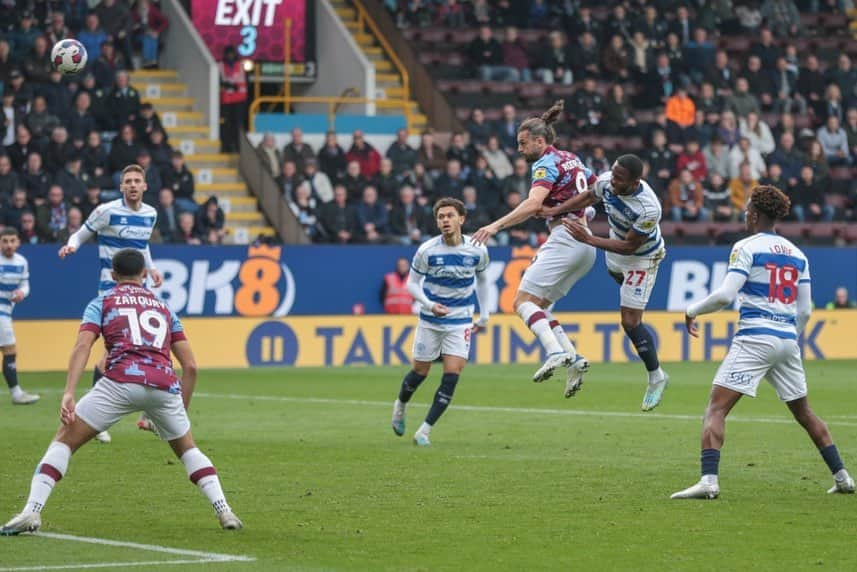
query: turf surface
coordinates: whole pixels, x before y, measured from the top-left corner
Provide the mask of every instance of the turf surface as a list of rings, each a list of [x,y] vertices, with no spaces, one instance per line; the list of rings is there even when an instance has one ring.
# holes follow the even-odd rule
[[[416,449],[410,441],[440,380],[435,370],[410,406],[406,437],[397,439],[389,428],[390,406],[404,371],[400,368],[204,371],[191,410],[198,445],[214,460],[234,510],[244,519],[245,531],[221,532],[210,508],[163,443],[137,430],[131,417],[114,427],[112,445],[88,444],[75,457],[44,512],[43,531],[253,557],[257,561],[208,563],[211,570],[730,570],[857,569],[855,497],[825,495],[832,480],[818,453],[767,385],[756,400],[742,400],[729,424],[721,466],[722,498],[713,502],[668,500],[668,495],[697,481],[700,420],[716,364],[668,364],[672,380],[663,404],[652,414],[639,413],[644,377],[640,364],[594,365],[579,396],[563,400],[561,383],[531,384],[531,366],[473,366],[464,372],[453,404],[434,431],[431,449]],[[44,389],[43,401],[27,408],[0,403],[0,519],[12,515],[22,507],[34,468],[49,441],[56,422],[62,375],[21,375],[27,389]],[[181,560],[189,557],[24,535],[0,540],[0,570],[28,567]],[[808,362],[813,407],[830,425],[846,464],[857,469],[857,412],[853,409],[857,362]],[[201,565],[164,564],[117,568],[123,570],[193,570]]]

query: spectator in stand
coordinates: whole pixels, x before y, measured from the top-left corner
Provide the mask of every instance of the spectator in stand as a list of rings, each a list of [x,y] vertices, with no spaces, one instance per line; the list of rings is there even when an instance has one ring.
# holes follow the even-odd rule
[[[741,118],[739,122],[739,129],[742,137],[748,138],[751,146],[757,150],[764,156],[766,156],[775,150],[775,145],[774,138],[768,125],[760,119],[759,114],[754,112],[749,112],[745,118]]]
[[[840,120],[840,124],[845,119],[845,105],[842,98],[842,93],[838,85],[834,83],[829,85],[825,91],[825,98],[816,107],[816,122],[826,122],[829,117],[833,116]]]
[[[679,39],[681,44],[686,44],[690,42],[694,35],[695,24],[691,21],[689,11],[687,6],[680,6],[677,8],[675,18],[668,28],[668,31],[675,34]]]
[[[29,83],[25,81],[23,74],[17,69],[12,69],[9,74],[10,80],[10,85],[8,90],[13,96],[13,105],[16,117],[26,115],[30,109],[30,105],[34,97],[34,93],[33,89]]]
[[[222,125],[221,130],[221,145],[223,152],[229,153],[239,152],[239,138],[243,132],[246,112],[247,94],[247,77],[241,63],[238,59],[236,48],[230,45],[225,47],[223,51],[223,60],[219,63],[220,77],[220,96]]]
[[[312,242],[317,242],[320,234],[316,212],[316,201],[312,196],[312,191],[307,181],[303,181],[297,188],[294,194],[294,200],[289,201],[289,207],[306,234]]]
[[[162,188],[159,193],[159,202],[157,208],[157,228],[164,243],[172,243],[180,233],[179,222],[180,209],[176,206],[173,191],[169,188]]]
[[[107,41],[108,37],[107,33],[102,29],[100,20],[96,12],[91,12],[86,17],[86,22],[85,29],[81,30],[77,35],[77,39],[82,43],[88,54],[90,54],[87,67],[91,69],[95,62],[92,55],[102,53],[102,45]]]
[[[685,64],[691,79],[697,85],[703,82],[705,75],[705,71],[709,69],[713,66],[715,59],[716,49],[714,45],[708,38],[708,31],[702,27],[698,27],[693,30],[693,37],[691,41],[685,43],[683,51]]]
[[[642,16],[635,29],[644,36],[651,44],[652,49],[661,45],[667,33],[667,28],[666,21],[658,16],[657,7],[649,3],[646,3]]]
[[[741,34],[752,36],[756,34],[762,22],[762,17],[757,3],[747,4],[737,6],[735,10],[741,29]]]
[[[632,31],[633,24],[627,16],[627,12],[624,5],[618,4],[613,7],[613,12],[606,22],[602,38],[611,41],[613,37],[618,35],[622,40],[630,39]]]
[[[574,116],[575,126],[578,131],[582,133],[590,133],[599,130],[601,124],[603,113],[603,102],[601,94],[597,90],[597,85],[593,77],[587,76],[584,80],[583,87],[575,93],[572,107]]]
[[[330,202],[333,198],[333,187],[330,180],[326,174],[318,170],[317,162],[315,158],[306,159],[304,170],[304,179],[310,187],[312,197],[322,204]]]
[[[69,135],[72,141],[83,143],[90,132],[96,130],[97,127],[95,119],[90,111],[91,99],[89,93],[82,91],[77,94],[74,103],[74,107],[70,115],[65,122],[68,129]]]
[[[661,130],[654,131],[652,139],[652,148],[644,157],[649,166],[650,171],[652,175],[648,180],[659,197],[663,199],[666,195],[667,188],[673,176],[675,168],[676,158],[672,151],[666,145],[667,141],[665,132]]]
[[[319,150],[318,157],[318,163],[321,170],[329,177],[331,181],[338,181],[345,175],[346,167],[348,162],[344,150],[338,143],[336,134],[333,130],[326,133],[324,146]]]
[[[377,150],[369,143],[365,139],[362,130],[355,130],[353,134],[353,142],[352,146],[346,155],[347,161],[358,161],[361,175],[369,179],[373,177],[379,172],[381,157]]]
[[[368,179],[363,176],[360,171],[360,164],[356,161],[350,161],[347,167],[345,176],[339,180],[347,190],[348,203],[353,204],[360,200],[362,196],[364,188],[369,184]]]
[[[24,61],[24,70],[29,81],[36,84],[45,83],[49,81],[51,72],[53,68],[50,59],[50,50],[47,38],[43,36],[38,36],[35,40],[32,49]]]
[[[19,231],[20,235],[20,240],[22,244],[27,244],[34,245],[44,242],[40,237],[36,228],[36,222],[34,213],[28,210],[21,214]]]
[[[18,188],[19,182],[17,173],[13,171],[10,159],[7,155],[0,155],[0,205],[4,206],[8,204],[16,188]],[[2,211],[1,207],[0,212]]]
[[[136,39],[142,46],[143,68],[150,69],[158,67],[160,44],[160,38],[170,25],[168,21],[156,6],[152,5],[149,0],[137,0],[133,13],[133,31]]]
[[[649,72],[643,81],[643,91],[641,103],[648,107],[653,107],[666,104],[667,100],[672,96],[678,84],[678,79],[675,75],[668,57],[664,52],[656,56],[656,64]]]
[[[496,79],[507,80],[512,72],[502,66],[503,50],[501,45],[493,36],[491,27],[483,24],[479,29],[478,35],[470,44],[467,51],[471,64],[478,69],[479,76],[484,82]]]
[[[730,173],[733,178],[738,177],[741,166],[746,163],[751,167],[751,178],[758,179],[764,175],[766,170],[766,165],[759,151],[751,146],[749,138],[742,134],[737,146],[733,147],[730,153]]]
[[[80,208],[85,221],[89,216],[101,202],[101,189],[98,185],[97,181],[91,180],[87,185],[86,195],[80,205]]]
[[[805,67],[799,71],[797,85],[797,91],[799,95],[805,102],[809,109],[816,110],[823,99],[826,83],[820,67],[818,57],[814,54],[809,54],[806,58]]]
[[[12,40],[13,56],[17,61],[21,61],[29,55],[35,43],[36,38],[41,37],[43,33],[37,26],[31,10],[25,9],[21,14],[20,19],[17,26],[17,30],[13,30],[10,35],[10,39]]]
[[[44,170],[42,156],[40,153],[34,152],[27,157],[27,162],[26,167],[21,176],[21,183],[27,192],[28,203],[38,206],[45,202],[50,183],[51,177]]]
[[[437,7],[437,25],[446,26],[454,28],[461,28],[465,26],[467,22],[467,15],[464,8],[458,0],[446,0]]]
[[[516,193],[521,197],[525,196],[529,191],[530,187],[530,171],[526,160],[522,157],[517,157],[514,162],[513,174],[504,179],[502,183],[501,192],[504,197],[512,193]]]
[[[611,164],[602,145],[595,145],[590,156],[586,158],[585,163],[590,170],[597,176],[598,176],[610,170]]]
[[[151,155],[153,163],[158,170],[162,172],[170,165],[172,157],[173,149],[171,145],[165,141],[166,137],[165,132],[160,129],[155,129],[150,135],[148,144],[146,147]]]
[[[686,73],[686,65],[684,61],[684,53],[680,39],[676,34],[671,32],[666,35],[665,45],[660,49],[666,54],[677,85],[687,86],[689,79]]]
[[[469,177],[470,170],[474,163],[475,157],[472,147],[465,145],[464,133],[457,132],[452,135],[449,147],[447,148],[446,155],[447,160],[455,159],[459,161],[462,167],[462,173],[465,178]]]
[[[294,161],[298,171],[303,172],[306,161],[315,157],[315,153],[311,147],[303,141],[303,132],[301,128],[296,127],[291,130],[291,141],[285,145],[282,154],[283,160],[288,161]]]
[[[616,83],[611,88],[602,108],[603,114],[603,123],[605,132],[609,134],[631,136],[637,134],[637,121],[633,114],[629,104],[625,97],[625,92],[623,87],[620,83]]]
[[[795,123],[794,116],[790,113],[782,113],[780,116],[779,121],[773,132],[775,138],[778,142],[784,133],[788,132],[793,136],[796,141],[799,137],[799,131]]]
[[[834,206],[825,203],[826,185],[823,179],[817,178],[812,166],[806,165],[801,169],[801,174],[797,184],[794,189],[794,196],[796,200],[792,205],[792,211],[798,222],[813,221],[820,221],[829,222],[833,220],[834,212]]]
[[[703,207],[709,214],[710,220],[719,222],[731,221],[734,217],[730,190],[726,183],[725,179],[719,174],[715,173],[710,176],[708,183],[703,185]]]
[[[113,112],[113,125],[118,127],[126,123],[133,123],[137,118],[140,113],[141,106],[139,93],[129,83],[129,76],[127,72],[123,70],[116,73],[116,79],[114,87],[110,97],[110,102]]]
[[[462,194],[462,200],[466,210],[465,221],[462,227],[462,232],[469,235],[475,232],[480,228],[491,223],[492,219],[490,213],[483,207],[478,199],[478,191],[472,186],[469,185],[464,187]]]
[[[850,166],[852,163],[848,141],[848,137],[846,132],[841,126],[839,120],[834,114],[828,117],[824,126],[818,129],[817,134],[817,138],[822,148],[823,152],[828,164],[832,166]]]
[[[749,92],[753,94],[761,104],[761,108],[767,111],[771,110],[774,102],[775,90],[772,78],[772,70],[774,66],[763,70],[761,60],[757,55],[751,55],[748,59],[746,68],[743,75],[747,80],[749,88]]]
[[[35,152],[39,152],[42,146],[32,140],[31,130],[24,124],[19,124],[16,129],[16,138],[14,143],[5,149],[11,161],[13,170],[21,172],[25,165],[29,154]]]
[[[42,242],[56,242],[58,233],[67,226],[69,205],[65,200],[63,189],[58,185],[52,185],[49,190],[46,202],[36,208],[36,228]]]
[[[795,146],[795,140],[794,135],[790,132],[786,132],[781,135],[779,147],[768,157],[768,166],[777,165],[781,168],[783,177],[788,183],[789,186],[794,186],[797,182],[800,175],[801,168],[805,161],[804,155]]]
[[[502,66],[507,69],[508,81],[519,82],[517,81],[530,82],[532,78],[530,68],[530,58],[524,45],[519,37],[517,28],[513,26],[508,26],[504,33],[504,40],[501,45],[502,55]]]
[[[108,152],[102,144],[99,132],[94,130],[87,135],[86,144],[82,150],[81,155],[83,162],[83,169],[93,180],[97,181],[99,187],[108,186],[112,185],[112,172],[110,169],[110,161]]]
[[[631,69],[635,78],[640,78],[645,76],[653,65],[653,53],[655,45],[642,31],[635,31],[629,44],[630,53]]]
[[[91,65],[91,69],[95,80],[95,85],[104,90],[112,89],[117,73],[128,68],[128,64],[122,55],[116,51],[113,41],[109,39],[101,44],[100,52]]]
[[[689,171],[695,181],[700,182],[704,180],[708,177],[708,170],[705,155],[700,149],[699,141],[691,139],[685,144],[685,148],[678,156],[676,162],[676,168],[680,173],[685,170]]]
[[[683,87],[678,87],[674,95],[669,98],[666,105],[667,129],[667,137],[670,142],[684,143],[687,133],[693,126],[695,122],[696,109],[693,101],[688,95],[687,90]]]
[[[80,204],[84,199],[86,195],[86,191],[90,178],[82,169],[82,161],[79,155],[76,154],[69,157],[63,169],[59,170],[54,177],[54,184],[63,189],[66,200],[75,205]]]
[[[211,245],[221,245],[226,232],[224,228],[225,220],[225,216],[215,196],[210,196],[197,213],[195,226],[197,230],[198,235],[202,237],[203,243]]]
[[[760,113],[760,107],[759,102],[755,95],[749,91],[749,83],[746,77],[738,77],[736,81],[736,86],[734,92],[725,101],[725,108],[739,117],[745,117],[748,113],[753,112]]]
[[[378,196],[375,188],[370,185],[363,190],[362,200],[357,204],[356,209],[357,218],[363,240],[369,243],[380,243],[386,240],[386,236],[389,231],[388,226],[388,212],[386,206],[378,201]]]
[[[77,207],[72,206],[68,209],[66,226],[57,233],[55,242],[62,244],[66,244],[70,236],[79,231],[83,224],[83,216],[81,210]],[[86,242],[91,242],[91,238]]]
[[[481,204],[490,212],[494,212],[495,209],[499,207],[502,199],[497,178],[491,169],[486,159],[483,155],[478,155],[475,162],[474,168],[471,172],[469,182],[476,190]]]
[[[60,125],[59,119],[50,113],[47,108],[46,100],[43,95],[38,95],[34,98],[31,111],[26,117],[24,121],[33,137],[40,145],[46,144],[54,128]]]
[[[414,300],[407,288],[407,284],[410,271],[410,264],[407,258],[397,258],[395,271],[387,273],[384,277],[381,290],[380,297],[382,305],[386,314],[401,315],[407,315],[412,313],[413,309]]]
[[[69,29],[66,25],[64,13],[59,11],[53,11],[50,16],[51,21],[46,33],[46,38],[51,46],[62,40],[72,37],[71,31]]]
[[[686,169],[680,172],[679,177],[672,181],[668,190],[668,200],[665,205],[670,214],[671,220],[675,222],[690,221],[703,221],[708,219],[708,214],[703,207],[704,199],[703,188],[699,181],[695,180],[691,172]]]
[[[772,76],[773,92],[776,99],[774,107],[776,111],[781,113],[794,111],[800,114],[806,113],[806,106],[804,101],[798,94],[797,88],[798,84],[798,76],[796,72],[790,69],[786,59],[783,56],[776,59],[775,70]]]
[[[392,161],[385,157],[381,162],[381,166],[377,175],[372,179],[371,184],[375,187],[379,197],[379,201],[389,206],[397,196],[400,185],[399,179],[394,174],[392,168]]]
[[[579,38],[588,33],[594,41],[600,41],[603,31],[602,23],[593,17],[591,7],[585,4],[580,6],[577,18],[573,19],[571,23],[571,36]]]
[[[170,166],[164,169],[162,182],[164,187],[172,190],[175,201],[180,209],[192,213],[196,213],[198,206],[194,198],[195,190],[194,174],[187,168],[182,151],[173,151]]]
[[[495,123],[494,130],[494,134],[498,137],[501,149],[510,157],[514,155],[517,151],[518,144],[517,139],[517,132],[521,122],[517,118],[517,114],[514,106],[510,104],[505,104],[502,109],[502,117]]]
[[[434,133],[430,130],[425,130],[421,137],[421,144],[417,152],[417,160],[424,165],[431,174],[435,176],[443,170],[447,162],[445,153],[441,147],[434,140]]]
[[[706,81],[714,86],[716,95],[721,98],[725,98],[731,95],[735,84],[735,75],[730,66],[727,52],[723,50],[716,51],[713,66],[709,68],[706,74]]]
[[[758,180],[754,178],[752,168],[749,163],[743,163],[738,170],[738,176],[733,178],[729,184],[729,189],[733,212],[738,214],[739,219],[743,220],[743,214],[746,208],[746,204],[751,192],[754,187],[758,186]]]
[[[273,133],[266,132],[256,149],[257,152],[263,165],[272,175],[278,171],[283,162],[283,158],[281,152],[277,149],[275,139]]]
[[[461,200],[464,186],[466,185],[466,178],[463,173],[461,163],[455,159],[447,161],[445,172],[438,177],[435,182],[433,200],[448,197],[455,198]]]
[[[141,147],[138,152],[135,163],[144,169],[144,177],[147,188],[143,196],[143,201],[152,206],[156,206],[158,201],[158,194],[163,185],[159,169],[153,164],[150,152],[146,149]]]
[[[565,36],[562,32],[555,30],[548,35],[547,43],[538,51],[543,55],[536,73],[543,83],[571,85],[573,80],[573,75],[571,65],[571,54],[568,48]]]
[[[348,203],[348,191],[344,185],[337,184],[334,189],[334,200],[324,205],[321,210],[321,226],[329,242],[344,244],[354,241],[358,234],[358,222],[355,208]]]
[[[16,128],[18,124],[18,119],[16,115],[14,104],[14,94],[8,89],[3,93],[2,100],[2,116],[0,116],[0,146],[6,147],[14,143]]]
[[[482,154],[485,158],[490,168],[497,180],[504,179],[513,173],[513,168],[509,157],[500,146],[500,142],[497,135],[492,135],[488,140],[487,148]]]
[[[151,136],[154,131],[159,131],[164,132],[164,128],[159,117],[151,103],[144,103],[140,105],[139,114],[132,123],[136,134],[141,144],[148,146],[151,142]]]
[[[723,98],[715,94],[714,86],[708,82],[703,82],[700,88],[700,92],[695,102],[697,111],[701,111],[705,114],[707,123],[716,124],[720,119],[720,114],[723,110],[724,104]]]
[[[848,309],[857,307],[857,302],[849,300],[849,295],[848,291],[844,286],[836,287],[834,299],[825,306],[825,309],[829,310],[838,309]]]
[[[91,99],[90,109],[93,117],[99,129],[107,130],[112,129],[111,123],[112,117],[108,104],[109,92],[95,85],[95,79],[92,73],[86,72],[83,76],[82,83],[79,88],[79,92],[85,92],[89,94]]]
[[[703,151],[703,153],[708,171],[710,176],[718,175],[724,180],[728,180],[730,172],[729,153],[729,149],[725,146],[720,138],[715,136],[710,143]]]
[[[133,21],[129,7],[126,3],[118,0],[102,0],[95,10],[106,32],[112,39],[124,56],[125,61],[130,62],[132,53],[131,36]]]
[[[795,4],[792,0],[765,0],[762,4],[760,12],[763,19],[774,34],[779,37],[794,37],[800,35],[801,31],[800,14]]]
[[[492,13],[493,9],[491,5],[489,5],[488,0],[473,0],[472,2],[471,15],[474,22],[479,25],[488,24],[492,21]]]
[[[849,97],[853,97],[855,93],[855,87],[857,87],[857,71],[853,68],[851,59],[847,53],[842,52],[838,57],[836,66],[828,69],[825,76],[826,83],[831,83],[837,86],[841,94],[847,95]]]
[[[483,110],[479,108],[474,108],[471,112],[470,118],[466,126],[469,137],[470,144],[476,148],[481,153],[487,145],[488,139],[492,132],[492,128],[485,119]]]
[[[495,235],[495,239],[499,245],[516,247],[525,246],[533,246],[533,228],[536,223],[536,219],[530,219],[517,225],[507,228]],[[495,220],[513,211],[522,201],[522,195],[517,192],[510,192],[504,196],[504,203],[494,216]]]
[[[58,126],[53,129],[50,141],[45,149],[44,156],[44,166],[46,171],[52,176],[62,169],[65,165],[73,156],[77,155],[77,151],[72,143],[68,138],[68,133],[65,127]]]
[[[173,242],[177,244],[194,245],[199,245],[203,244],[201,235],[196,227],[194,215],[190,213],[185,212],[179,214],[179,231],[173,238]]]
[[[416,202],[416,195],[414,190],[410,185],[405,185],[399,191],[398,199],[390,212],[390,231],[395,241],[405,245],[421,243],[429,225],[429,221],[425,209]]]
[[[823,148],[817,139],[811,138],[808,143],[808,149],[806,154],[805,165],[811,166],[817,178],[827,181],[830,175],[830,168],[824,153]]]
[[[140,150],[133,127],[129,124],[125,124],[119,131],[119,136],[113,140],[108,158],[108,164],[110,172],[113,176],[115,185],[114,188],[118,188],[118,175],[126,166],[135,162]]]
[[[846,115],[846,122],[844,126],[852,159],[852,161],[857,160],[857,108],[852,107],[847,110]]]
[[[580,78],[588,76],[598,77],[601,73],[600,64],[601,59],[598,45],[596,39],[591,32],[585,32],[577,38],[579,38],[577,46],[572,51],[571,56],[571,63],[573,76]]]
[[[762,28],[759,32],[759,37],[758,41],[752,44],[750,50],[750,54],[759,58],[762,69],[769,71],[774,69],[778,58],[782,56],[782,50],[777,46],[770,28]]]
[[[52,69],[50,74],[48,83],[39,86],[39,93],[45,97],[48,111],[52,114],[59,118],[65,119],[70,115],[72,108],[72,94],[68,86],[63,83],[63,76],[58,70]]]
[[[407,129],[402,128],[397,131],[396,140],[391,144],[386,153],[386,157],[392,161],[393,173],[397,176],[401,176],[405,175],[411,171],[418,159],[417,151],[408,144],[408,133]]]
[[[608,45],[605,49],[602,56],[602,66],[607,79],[617,82],[626,81],[630,78],[631,57],[629,52],[621,35],[613,34]]]
[[[20,220],[23,213],[29,211],[30,207],[28,203],[27,192],[24,188],[18,188],[13,192],[12,197],[8,205],[2,211],[2,224],[20,229]]]
[[[782,168],[777,164],[769,164],[766,175],[759,180],[760,185],[764,185],[773,186],[784,191],[788,194],[792,194],[793,190],[784,177],[782,173]]]
[[[735,115],[732,111],[728,109],[721,114],[720,126],[717,131],[717,135],[723,142],[730,149],[737,144],[741,136],[740,130]]]
[[[282,165],[280,174],[276,179],[277,185],[285,201],[293,201],[295,196],[295,192],[297,188],[303,180],[302,176],[298,171],[295,162],[291,160],[285,160]]]

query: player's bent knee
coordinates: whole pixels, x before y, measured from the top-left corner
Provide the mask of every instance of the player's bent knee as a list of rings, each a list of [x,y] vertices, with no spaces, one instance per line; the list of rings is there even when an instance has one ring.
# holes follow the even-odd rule
[[[61,425],[57,432],[54,440],[62,443],[69,447],[72,453],[76,452],[82,446],[95,437],[98,432],[77,416],[74,421],[69,425]]]
[[[431,362],[414,361],[412,368],[415,373],[422,376],[427,376],[430,370],[431,366]]]
[[[176,456],[180,459],[184,454],[184,453],[196,447],[194,440],[190,431],[189,431],[184,435],[176,439],[169,441],[169,444]]]

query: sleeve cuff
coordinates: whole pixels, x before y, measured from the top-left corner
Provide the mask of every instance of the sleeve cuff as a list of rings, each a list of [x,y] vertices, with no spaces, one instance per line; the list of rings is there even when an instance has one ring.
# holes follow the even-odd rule
[[[729,272],[733,272],[741,274],[745,276],[745,277],[749,277],[749,273],[746,271],[742,269],[738,268],[730,268],[726,271]]]
[[[184,331],[176,331],[178,332],[173,332],[171,335],[171,342],[173,343],[187,340],[187,337]]]
[[[531,186],[534,187],[539,187],[544,188],[549,190],[553,188],[553,183],[549,182],[545,180],[538,180],[533,182],[532,182]]]
[[[96,335],[100,335],[101,329],[98,325],[90,322],[86,322],[81,324],[79,331],[87,331],[95,333]]]

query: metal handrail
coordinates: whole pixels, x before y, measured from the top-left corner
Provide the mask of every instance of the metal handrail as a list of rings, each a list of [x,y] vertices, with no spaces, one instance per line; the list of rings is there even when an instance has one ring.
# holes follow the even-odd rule
[[[367,104],[372,103],[380,107],[396,108],[408,103],[406,99],[396,98],[381,99],[361,97],[309,96],[264,96],[256,99],[252,102],[249,109],[250,123],[252,130],[256,132],[255,119],[261,105],[266,103],[283,104],[288,112],[288,106],[295,103],[316,104],[326,104],[328,108],[329,129],[334,129],[336,116],[339,106],[345,104]]]
[[[410,80],[408,72],[406,68],[398,57],[365,8],[360,0],[351,0],[358,14],[358,33],[363,33],[364,26],[368,26],[374,36],[380,44],[386,55],[391,61],[399,73],[401,77],[403,87],[404,97],[403,111],[405,116],[407,128],[409,132],[412,124],[411,111],[409,102],[410,94]]]

